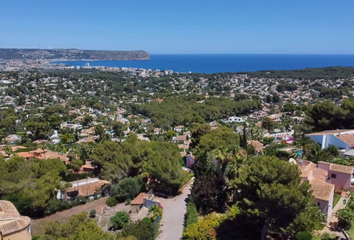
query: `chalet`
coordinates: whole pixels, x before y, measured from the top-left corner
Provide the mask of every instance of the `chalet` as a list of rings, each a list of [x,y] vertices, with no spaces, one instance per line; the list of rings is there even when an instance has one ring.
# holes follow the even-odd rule
[[[110,192],[111,182],[105,180],[101,180],[97,178],[89,178],[85,179],[71,182],[72,187],[68,189],[67,189],[66,193],[67,199],[71,200],[76,198],[78,196],[83,196],[89,199],[90,200],[94,200],[95,198],[99,198],[103,196],[108,196]]]
[[[318,168],[314,163],[308,161],[300,160],[296,162],[301,172],[301,177],[302,181],[308,181],[311,185],[312,194],[321,210],[323,214],[325,214],[328,218],[331,214],[333,209],[333,204],[335,185],[326,181],[329,173],[322,169]]]
[[[317,132],[314,133],[306,134],[306,136],[311,138],[319,144],[321,145],[322,149],[325,149],[332,145],[338,148],[340,152],[344,153],[350,151],[348,150],[354,149],[354,130],[331,130],[327,131]]]

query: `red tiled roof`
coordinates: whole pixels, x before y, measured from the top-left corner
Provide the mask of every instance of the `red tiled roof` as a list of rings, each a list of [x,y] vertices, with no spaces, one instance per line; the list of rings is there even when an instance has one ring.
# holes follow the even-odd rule
[[[337,136],[335,136],[344,142],[350,145],[350,146],[354,146],[354,134],[341,134]]]
[[[18,212],[16,208],[11,202],[3,200],[0,200],[0,232],[1,232],[3,236],[5,236],[14,232],[24,229],[30,225],[30,221],[31,221],[29,217],[21,216]]]
[[[131,203],[131,205],[142,205],[143,203],[144,196],[145,198],[147,195],[147,193],[140,193]]]

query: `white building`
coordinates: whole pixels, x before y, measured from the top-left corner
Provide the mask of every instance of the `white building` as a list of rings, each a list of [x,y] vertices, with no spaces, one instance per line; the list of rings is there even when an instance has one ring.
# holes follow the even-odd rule
[[[352,149],[354,149],[354,130],[329,130],[327,131],[319,132],[308,134],[306,134],[306,136],[311,138],[315,141],[321,145],[322,149],[326,149],[327,148],[331,145],[336,146],[339,150],[341,152],[345,154],[343,155],[347,155],[345,153]]]
[[[244,122],[243,118],[234,116],[231,117],[230,116],[226,122],[231,123],[235,122],[240,123]]]

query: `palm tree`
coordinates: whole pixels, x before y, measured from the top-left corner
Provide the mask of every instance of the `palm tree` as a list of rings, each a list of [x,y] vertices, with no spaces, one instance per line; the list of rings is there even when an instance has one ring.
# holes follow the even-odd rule
[[[229,164],[226,175],[227,175],[229,179],[231,179],[238,176],[240,170],[243,164],[244,165],[246,163],[247,157],[247,152],[246,150],[241,148],[237,145],[235,145],[231,147],[229,151],[233,157],[230,163]]]
[[[330,155],[324,150],[322,150],[321,146],[317,144],[315,144],[310,150],[308,155],[308,159],[313,162],[316,163],[320,162],[318,161],[323,161],[328,162],[330,159]]]
[[[10,145],[6,145],[4,149],[4,152],[8,155],[8,159],[9,158],[13,151],[12,152],[12,147]]]
[[[149,215],[151,220],[154,222],[161,218],[162,216],[162,208],[158,206],[153,206],[149,209],[148,214]]]
[[[68,154],[68,159],[69,157],[70,162],[75,159],[77,159],[80,151],[79,150],[77,146],[75,146],[71,148]]]
[[[302,149],[302,157],[306,156],[307,157],[310,152],[311,146],[315,144],[317,145],[312,138],[308,137],[303,137],[303,138],[296,140],[295,143],[298,147]]]
[[[44,154],[44,159],[46,159],[45,155],[47,147],[47,143],[43,141],[39,143],[38,146],[39,148],[43,150]]]
[[[217,160],[221,165],[221,169],[223,174],[224,174],[228,165],[233,159],[233,157],[230,151],[227,147],[223,146],[216,150],[214,156],[216,161]]]
[[[249,122],[249,124],[247,128],[247,134],[249,139],[254,140],[258,140],[258,141],[262,140],[264,135],[264,131],[261,127],[257,126],[255,122]]]

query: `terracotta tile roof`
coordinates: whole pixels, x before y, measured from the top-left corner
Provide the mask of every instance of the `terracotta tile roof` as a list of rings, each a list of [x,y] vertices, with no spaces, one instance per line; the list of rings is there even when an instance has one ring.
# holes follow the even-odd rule
[[[299,168],[301,172],[301,175],[299,175],[303,178],[304,177],[308,177],[312,170],[317,169],[316,164],[312,163],[313,162],[305,161],[303,159],[303,163],[302,165],[298,165]]]
[[[331,195],[334,191],[334,185],[329,183],[327,183],[315,177],[313,177],[310,182],[311,186],[310,190],[314,191],[312,192],[313,196],[317,199],[328,201],[330,200],[330,197]]]
[[[319,179],[323,181],[326,181],[327,175],[328,177],[328,173],[324,170],[317,168],[313,170],[313,177]]]
[[[99,180],[96,182],[90,183],[78,186],[73,187],[68,189],[67,191],[67,195],[71,197],[75,197],[79,195],[84,196],[89,196],[94,194],[98,191],[95,190],[102,188],[105,185],[110,185],[111,183],[111,182],[104,180]]]
[[[177,145],[179,149],[189,149],[189,145],[179,144]]]
[[[337,136],[335,136],[344,142],[350,145],[350,146],[354,146],[354,134],[341,134]]]
[[[149,194],[145,193],[143,193],[143,192],[139,194],[131,203],[131,205],[142,205],[143,203],[144,196],[145,197]]]
[[[41,155],[35,157],[42,159],[59,159],[66,164],[68,164],[70,163],[67,154],[60,154],[57,152],[52,151],[48,150],[44,151],[40,149],[38,149],[34,151],[36,153]]]
[[[33,158],[34,156],[34,155],[28,152],[20,152],[16,154],[19,156],[25,158]]]
[[[330,166],[330,170],[333,171],[344,173],[351,174],[353,173],[353,167],[346,166],[342,165],[334,164],[332,163]]]
[[[251,141],[247,141],[248,144],[254,146],[256,151],[259,152],[263,152],[264,146],[263,144],[258,141],[252,140]]]
[[[18,212],[16,208],[11,202],[3,200],[0,200],[0,232],[5,236],[14,232],[27,228],[30,224],[30,218],[25,216],[21,216]]]
[[[187,140],[187,136],[185,135],[181,135],[174,138],[176,139],[173,140],[178,141],[186,141]]]

